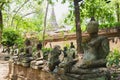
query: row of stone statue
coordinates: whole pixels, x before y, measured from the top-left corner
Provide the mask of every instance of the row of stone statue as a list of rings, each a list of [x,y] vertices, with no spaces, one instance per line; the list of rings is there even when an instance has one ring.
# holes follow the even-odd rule
[[[86,75],[88,78],[93,77],[91,74],[97,77],[101,75],[104,76],[105,79],[101,79],[103,80],[110,80],[107,75],[107,79],[105,75],[109,74],[108,73],[107,69],[102,69],[105,68],[106,68],[106,58],[109,53],[109,40],[104,36],[98,36],[98,29],[99,25],[98,22],[95,21],[94,18],[91,18],[91,21],[88,23],[87,28],[87,32],[88,32],[90,37],[86,39],[83,39],[82,44],[84,52],[83,56],[82,54],[82,59],[79,58],[79,54],[77,54],[72,42],[71,45],[72,45],[70,49],[67,49],[67,47],[64,47],[64,50],[62,54],[61,50],[62,51],[59,45],[56,45],[53,49],[49,54],[48,57],[48,61],[45,61],[43,58],[43,54],[41,50],[42,46],[42,45],[40,42],[37,46],[37,53],[35,57],[36,58],[33,58],[32,53],[32,46],[30,46],[30,42],[28,39],[25,44],[26,44],[25,53],[27,54],[22,55],[21,53],[18,57],[20,62],[22,61],[22,64],[26,66],[30,65],[35,68],[37,64],[37,68],[43,69],[43,68],[47,67],[48,70],[51,71],[59,72],[60,70],[63,74],[68,73],[69,73],[70,76],[77,78],[81,80],[80,77],[80,76],[86,79]],[[92,80],[96,80],[98,79],[94,79]],[[42,68],[41,66],[42,64]],[[99,78],[98,80],[100,80]],[[99,74],[96,74],[97,73]]]
[[[65,64],[68,60],[69,59],[73,60],[75,58],[76,54],[75,46],[74,46],[72,41],[69,49],[66,47],[65,46],[63,51],[59,45],[55,45],[53,49],[49,52],[47,56],[48,57],[47,61],[46,58],[45,60],[43,55],[44,53],[42,51],[42,44],[40,41],[36,46],[36,51],[33,55],[33,46],[31,45],[31,41],[28,39],[26,39],[25,44],[25,48],[24,48],[19,49],[21,50],[15,49],[14,50],[12,53],[12,59],[13,59],[15,63],[20,64],[24,65],[22,66],[28,66],[26,67],[30,66],[34,67],[34,65],[37,69],[38,68],[42,66],[40,65],[47,64],[47,66],[49,69],[49,71],[53,71],[57,65],[58,66],[59,64],[62,65],[64,61]],[[65,62],[66,57],[67,59]],[[43,66],[42,67],[43,69]]]

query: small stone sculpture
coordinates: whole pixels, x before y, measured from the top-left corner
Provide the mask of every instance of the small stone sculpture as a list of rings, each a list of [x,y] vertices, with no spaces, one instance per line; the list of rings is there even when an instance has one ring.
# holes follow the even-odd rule
[[[31,63],[31,67],[35,69],[42,69],[43,67],[44,62],[43,57],[42,47],[42,43],[40,42],[39,42],[36,47],[37,49],[37,51],[35,55],[35,61],[34,59]]]
[[[48,64],[50,71],[53,71],[54,70],[56,66],[58,66],[60,62],[59,57],[61,53],[61,49],[59,45],[56,45],[51,52],[50,54],[49,52],[49,58],[48,56],[49,63]]]
[[[75,48],[74,44],[73,43],[72,41],[70,44],[70,48]]]
[[[42,44],[43,43],[39,42],[36,47],[37,49],[36,58],[38,58],[43,59],[43,55],[42,48]]]
[[[64,72],[70,72],[70,69],[71,71],[73,64],[77,61],[75,60],[76,52],[75,48],[76,47],[72,46],[68,49],[66,51],[66,47],[65,48],[66,52],[65,50],[64,53],[64,59],[63,60],[59,65],[60,68],[64,68]]]
[[[33,60],[32,53],[32,48],[31,43],[29,39],[26,39],[25,44],[26,45],[25,50],[25,54],[21,55],[23,56],[22,61],[22,65],[27,67],[30,66],[30,62]]]

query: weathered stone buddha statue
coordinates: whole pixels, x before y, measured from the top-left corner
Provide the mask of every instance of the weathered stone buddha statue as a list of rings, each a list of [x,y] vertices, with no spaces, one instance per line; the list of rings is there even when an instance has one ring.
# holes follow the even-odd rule
[[[48,63],[49,61],[48,65],[51,72],[52,71],[57,67],[55,66],[58,66],[60,62],[59,57],[61,53],[61,49],[59,45],[55,45],[53,49],[49,54],[48,57]]]
[[[68,50],[66,46],[64,49],[64,55],[63,59],[62,59],[60,64],[59,65],[59,72],[64,72],[62,73],[70,72],[71,69],[74,64],[75,64],[76,60],[75,57],[76,59],[76,50],[72,42],[70,43],[72,44]]]
[[[42,44],[43,43],[39,42],[36,47],[37,49],[34,59],[36,59],[31,62],[31,67],[35,69],[42,69],[43,67],[43,65],[45,61],[43,58],[42,45]]]
[[[32,53],[32,47],[31,43],[29,39],[26,39],[25,44],[25,53],[21,56],[23,56],[22,59],[22,65],[25,66],[30,66],[30,62],[33,60]]]
[[[37,48],[36,57],[36,58],[41,59],[43,59],[43,55],[42,48],[42,44],[43,43],[39,42],[36,47]]]
[[[90,19],[92,20],[88,23],[87,28],[87,32],[88,32],[90,37],[84,41],[83,46],[84,52],[82,65],[80,65],[80,68],[90,68],[105,67],[106,65],[106,57],[109,53],[109,39],[108,41],[107,37],[103,36],[98,36],[98,28],[99,26],[98,21],[97,23],[94,19]]]
[[[99,26],[98,21],[97,23],[93,17],[89,23],[88,23],[87,27],[87,31],[89,35],[89,38],[83,40],[83,51],[84,49],[83,59],[82,59],[80,64],[76,63],[76,65],[74,65],[69,73],[69,76],[71,76],[77,79],[78,80],[110,80],[109,72],[107,68],[106,67],[106,58],[109,53],[109,39],[108,41],[107,37],[103,36],[99,36],[98,33],[98,28]]]

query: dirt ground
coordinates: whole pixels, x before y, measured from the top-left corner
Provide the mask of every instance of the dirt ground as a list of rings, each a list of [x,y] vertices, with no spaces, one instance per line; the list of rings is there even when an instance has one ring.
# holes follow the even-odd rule
[[[8,71],[9,67],[8,69],[8,63],[5,61],[0,61],[0,80],[7,80]]]
[[[2,57],[1,59],[2,56],[3,58],[4,54],[0,53],[0,76],[0,80],[7,80],[8,73],[9,69],[8,71],[9,67],[8,66],[8,61],[4,61]]]

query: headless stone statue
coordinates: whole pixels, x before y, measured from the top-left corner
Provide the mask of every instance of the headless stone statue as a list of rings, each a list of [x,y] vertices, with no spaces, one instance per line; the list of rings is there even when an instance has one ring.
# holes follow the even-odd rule
[[[63,60],[59,65],[60,68],[64,68],[64,72],[70,72],[71,69],[75,61],[74,61],[76,53],[75,50],[76,52],[75,47],[69,47],[71,48],[67,49],[67,51],[65,51],[64,55],[64,59]]]
[[[53,71],[54,70],[56,66],[58,66],[60,62],[59,57],[61,53],[61,50],[59,45],[56,45],[49,55],[49,59],[47,60],[49,60],[49,64],[48,64],[50,71]]]

